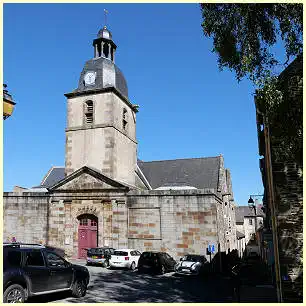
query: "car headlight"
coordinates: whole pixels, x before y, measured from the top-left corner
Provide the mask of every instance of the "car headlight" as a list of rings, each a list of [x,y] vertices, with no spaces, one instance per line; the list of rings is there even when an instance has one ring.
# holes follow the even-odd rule
[[[193,271],[198,269],[200,265],[200,263],[196,263],[191,266],[191,270],[193,270]]]

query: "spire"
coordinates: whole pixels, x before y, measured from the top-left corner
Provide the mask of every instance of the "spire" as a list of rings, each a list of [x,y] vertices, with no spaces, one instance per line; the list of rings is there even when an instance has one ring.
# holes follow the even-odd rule
[[[105,24],[102,29],[100,29],[97,35],[97,40],[96,38],[93,42],[94,50],[94,58],[99,58],[101,57],[106,58],[114,62],[115,55],[115,51],[117,47],[113,41],[111,32],[107,29],[107,16],[108,12],[105,8],[104,10],[104,22]]]
[[[105,20],[104,25],[105,23],[104,27],[106,30],[107,26],[107,18],[108,10],[104,9],[104,22]]]

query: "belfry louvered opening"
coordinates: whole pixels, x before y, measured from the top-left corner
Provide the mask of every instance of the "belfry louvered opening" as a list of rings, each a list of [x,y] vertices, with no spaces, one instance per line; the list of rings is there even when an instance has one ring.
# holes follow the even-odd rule
[[[123,111],[122,120],[122,124],[123,130],[126,130],[127,128],[127,122],[128,124],[127,119],[127,111],[124,107]]]
[[[86,101],[84,106],[85,108],[85,122],[86,124],[90,124],[93,123],[93,118],[94,120],[93,116],[94,112],[93,101],[89,100],[90,101]]]

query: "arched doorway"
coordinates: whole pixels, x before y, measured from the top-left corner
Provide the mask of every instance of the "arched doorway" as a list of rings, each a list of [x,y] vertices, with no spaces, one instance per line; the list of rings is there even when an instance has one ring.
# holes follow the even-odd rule
[[[98,247],[97,241],[98,237],[98,219],[96,216],[88,214],[83,214],[78,217],[78,258],[86,258],[87,253],[86,250],[88,248]]]

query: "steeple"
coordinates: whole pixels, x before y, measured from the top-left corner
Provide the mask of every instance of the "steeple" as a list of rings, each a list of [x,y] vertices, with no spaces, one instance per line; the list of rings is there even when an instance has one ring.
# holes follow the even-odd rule
[[[113,41],[111,32],[107,29],[106,25],[101,29],[100,29],[97,35],[98,38],[97,38],[93,40],[94,52],[94,58],[99,58],[101,57],[106,58],[112,61],[113,62],[115,62],[115,51],[117,47],[115,43]]]
[[[123,74],[114,62],[114,55],[116,47],[112,39],[112,35],[106,25],[98,33],[97,38],[93,40],[94,56],[86,62],[80,75],[78,86],[73,92],[66,94],[68,106],[66,136],[66,153],[65,172],[66,176],[85,166],[97,169],[102,173],[111,178],[135,186],[135,172],[137,151],[136,128],[136,117],[137,107],[129,101],[127,83]]]

